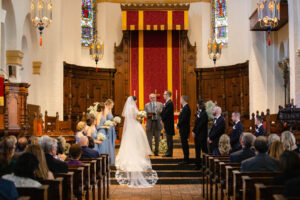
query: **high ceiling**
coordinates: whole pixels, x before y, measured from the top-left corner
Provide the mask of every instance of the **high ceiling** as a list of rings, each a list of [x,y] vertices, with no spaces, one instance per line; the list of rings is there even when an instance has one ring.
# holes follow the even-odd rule
[[[153,3],[182,3],[199,2],[211,2],[211,0],[97,0],[98,2],[99,3],[104,2],[121,3],[130,3],[141,4],[150,3],[148,4]]]

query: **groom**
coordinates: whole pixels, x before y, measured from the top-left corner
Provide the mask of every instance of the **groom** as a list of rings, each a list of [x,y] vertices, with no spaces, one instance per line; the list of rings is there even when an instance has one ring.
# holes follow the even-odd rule
[[[161,122],[164,127],[166,136],[168,149],[166,154],[162,157],[172,157],[173,155],[173,136],[175,135],[174,126],[174,106],[172,100],[171,102],[171,97],[172,93],[169,91],[165,91],[163,96],[166,101],[162,110],[161,116],[162,120],[162,122]]]
[[[145,105],[145,110],[147,113],[147,117],[148,117],[146,126],[146,130],[148,138],[148,141],[151,149],[152,151],[152,143],[153,135],[155,138],[155,150],[154,155],[157,156],[158,156],[159,148],[159,144],[162,127],[161,123],[160,111],[161,111],[163,107],[162,103],[156,101],[156,95],[152,93],[152,94],[149,95],[150,102]]]

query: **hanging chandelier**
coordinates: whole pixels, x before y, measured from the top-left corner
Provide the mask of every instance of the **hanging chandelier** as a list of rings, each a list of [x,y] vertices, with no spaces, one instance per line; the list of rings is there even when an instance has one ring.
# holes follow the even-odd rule
[[[271,29],[276,27],[277,26],[280,19],[280,0],[259,0],[258,5],[257,3],[258,9],[257,7],[258,17],[258,21],[260,22],[260,26],[262,27],[266,27],[267,28],[268,36],[268,41],[269,47],[271,44]]]
[[[211,36],[209,40],[207,45],[209,58],[213,60],[214,64],[214,71],[216,71],[216,61],[221,57],[222,49],[222,43],[217,43],[215,35],[215,6],[214,8],[215,1],[213,0],[211,0]]]
[[[42,35],[44,28],[48,27],[50,24],[52,20],[52,0],[31,0],[31,14],[33,26],[39,30],[40,34],[40,46],[42,46]]]
[[[103,42],[98,40],[97,35],[97,31],[95,31],[94,41],[90,44],[89,49],[90,47],[90,54],[91,58],[95,61],[96,65],[96,72],[98,72],[98,66],[97,68],[98,61],[102,59],[104,54],[104,46]]]

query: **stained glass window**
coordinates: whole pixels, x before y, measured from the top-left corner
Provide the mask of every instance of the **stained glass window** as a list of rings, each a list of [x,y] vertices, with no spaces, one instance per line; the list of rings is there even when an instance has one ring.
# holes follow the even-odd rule
[[[215,0],[215,36],[217,43],[224,43],[224,44],[228,43],[228,26],[227,7],[227,0]]]
[[[89,46],[93,41],[94,35],[95,35],[96,11],[96,0],[82,0],[82,4],[81,23],[81,40],[82,46]]]

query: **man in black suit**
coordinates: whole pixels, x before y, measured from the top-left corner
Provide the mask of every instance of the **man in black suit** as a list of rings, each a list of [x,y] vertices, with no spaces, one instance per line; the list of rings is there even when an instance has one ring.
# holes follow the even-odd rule
[[[198,110],[194,127],[192,134],[194,138],[195,147],[196,159],[196,170],[199,170],[201,166],[201,158],[200,160],[201,148],[203,152],[208,153],[207,144],[208,124],[208,116],[206,112],[205,105],[203,100],[198,100],[197,104],[197,108]]]
[[[210,131],[208,139],[207,139],[209,144],[210,152],[211,153],[215,154],[215,153],[218,149],[219,140],[221,136],[225,133],[226,124],[224,119],[221,115],[222,113],[222,109],[218,106],[213,109],[213,114],[215,118],[213,125]]]
[[[238,163],[242,162],[242,161],[255,156],[255,153],[253,148],[252,150],[252,146],[255,139],[254,135],[251,133],[249,133],[245,132],[247,133],[242,133],[241,138],[240,136],[240,141],[242,148],[241,150],[235,152],[230,155],[230,162],[233,163]]]
[[[263,136],[267,135],[266,134],[266,132],[263,125],[263,118],[259,116],[258,115],[255,119],[255,124],[257,127],[255,134],[256,137]]]
[[[48,136],[43,136],[39,139],[39,143],[42,147],[44,149],[46,161],[48,167],[51,172],[56,173],[64,173],[68,172],[68,167],[67,163],[55,158],[56,157],[57,149],[57,143],[56,139],[54,139]]]
[[[186,95],[182,95],[180,100],[182,107],[182,109],[180,113],[178,122],[177,127],[179,130],[181,141],[183,151],[184,155],[184,159],[182,163],[179,164],[188,164],[189,162],[189,147],[188,140],[190,132],[190,121],[191,111],[188,104],[188,98]]]
[[[87,136],[82,136],[81,138],[80,136],[79,144],[82,148],[82,151],[81,158],[97,158],[99,157],[99,153],[96,151],[88,147],[89,145],[89,141]]]
[[[172,100],[171,102],[171,97],[172,93],[169,91],[165,91],[163,96],[166,101],[163,107],[161,114],[162,121],[161,122],[165,130],[167,142],[168,149],[166,154],[162,157],[172,157],[173,155],[173,136],[175,135],[174,126],[174,106]]]
[[[240,120],[240,113],[236,111],[232,113],[232,121],[234,122],[234,126],[233,126],[230,138],[231,149],[231,153],[235,152],[241,149],[242,147],[240,143],[240,137],[244,130],[244,128]]]
[[[262,136],[258,136],[260,137],[257,137],[254,143],[255,150],[256,156],[243,161],[241,164],[241,172],[258,171],[278,171],[279,169],[279,162],[274,159],[270,157],[267,153],[269,149],[268,141],[266,137]]]

